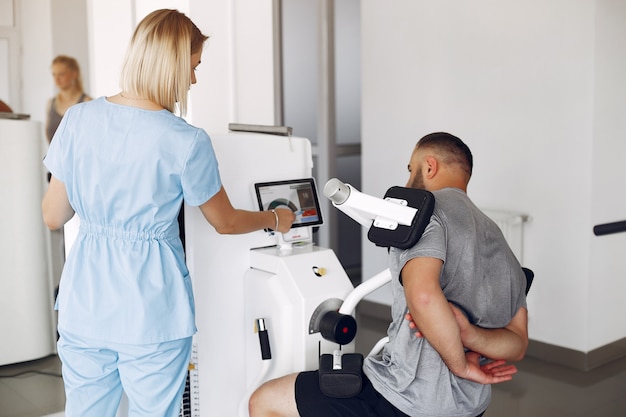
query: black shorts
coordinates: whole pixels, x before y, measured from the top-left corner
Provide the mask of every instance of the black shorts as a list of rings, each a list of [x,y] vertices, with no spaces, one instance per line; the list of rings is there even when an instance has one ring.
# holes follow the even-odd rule
[[[410,417],[395,407],[376,391],[367,377],[363,373],[362,390],[357,396],[349,398],[335,398],[329,397],[322,393],[319,387],[319,380],[318,371],[301,372],[297,377],[295,384],[295,397],[298,411],[301,417],[317,417],[321,416],[328,417]],[[481,417],[485,413],[482,413],[476,417]]]
[[[374,389],[368,378],[363,374],[362,390],[359,395],[349,398],[335,398],[329,397],[322,393],[319,387],[319,380],[318,371],[301,372],[297,377],[295,384],[295,397],[298,411],[301,417],[374,417],[409,417],[396,408]]]

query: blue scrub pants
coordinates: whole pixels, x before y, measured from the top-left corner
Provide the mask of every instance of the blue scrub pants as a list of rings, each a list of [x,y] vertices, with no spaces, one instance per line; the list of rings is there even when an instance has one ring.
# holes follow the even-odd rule
[[[115,417],[123,391],[127,394],[129,405],[129,417],[179,417],[180,409],[191,355],[192,337],[167,342],[144,345],[129,345],[90,340],[61,331],[58,343],[58,353],[62,363],[62,372],[66,395],[65,417]]]

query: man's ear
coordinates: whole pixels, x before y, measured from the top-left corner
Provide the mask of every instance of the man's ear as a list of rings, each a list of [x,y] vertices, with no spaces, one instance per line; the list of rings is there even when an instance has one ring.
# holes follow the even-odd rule
[[[432,156],[428,156],[425,158],[425,162],[423,165],[423,177],[426,179],[431,179],[437,174],[439,166],[438,167],[438,162],[436,158]]]

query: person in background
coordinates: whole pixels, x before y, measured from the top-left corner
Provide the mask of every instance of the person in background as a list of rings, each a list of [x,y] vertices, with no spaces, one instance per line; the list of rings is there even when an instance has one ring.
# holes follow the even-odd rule
[[[56,86],[58,90],[57,94],[48,101],[46,115],[47,115],[45,128],[48,142],[51,142],[63,116],[70,107],[75,104],[91,100],[91,98],[84,92],[79,64],[75,58],[63,55],[59,55],[53,59],[51,66],[52,75]]]
[[[80,229],[63,271],[56,307],[59,313],[58,348],[66,394],[66,417],[114,417],[123,391],[128,395],[130,417],[175,417],[179,415],[191,355],[192,337],[196,331],[194,299],[191,280],[185,261],[177,218],[182,202],[199,208],[206,219],[220,234],[235,234],[270,229],[287,233],[296,217],[291,210],[249,211],[234,208],[221,182],[217,161],[210,138],[204,130],[188,124],[180,115],[185,115],[188,105],[188,89],[197,82],[195,73],[207,38],[187,16],[175,10],[161,9],[148,14],[136,27],[123,62],[119,93],[76,105],[68,109],[59,126],[44,161],[53,176],[42,202],[43,219],[50,229],[59,228],[76,213],[81,219]]]
[[[91,100],[91,98],[84,92],[79,64],[75,58],[64,55],[59,55],[53,59],[51,66],[51,71],[57,91],[56,95],[47,101],[46,112],[45,132],[48,144],[51,142],[63,116],[70,107],[75,104]],[[58,285],[59,275],[65,260],[65,234],[63,228],[51,232],[50,237],[53,250],[52,255],[53,269],[55,276],[55,299],[58,292]],[[49,171],[46,178],[50,181],[51,175]]]
[[[4,101],[0,100],[0,112],[3,112],[12,113],[13,111],[8,104],[7,105]]]
[[[473,158],[469,148],[457,137],[445,132],[437,132],[424,136],[415,146],[408,165],[409,177],[406,187],[430,190],[436,198],[434,212],[420,240],[411,249],[390,248],[389,263],[392,279],[392,322],[388,329],[389,340],[379,354],[364,358],[362,391],[351,398],[336,398],[324,395],[320,389],[318,371],[292,374],[266,382],[251,397],[249,407],[251,417],[314,417],[318,416],[351,417],[474,417],[483,415],[491,397],[491,384],[509,381],[517,369],[504,361],[519,361],[524,357],[528,343],[525,274],[497,225],[476,207],[467,195],[467,187],[473,170]],[[488,363],[481,362],[481,357],[495,359]]]

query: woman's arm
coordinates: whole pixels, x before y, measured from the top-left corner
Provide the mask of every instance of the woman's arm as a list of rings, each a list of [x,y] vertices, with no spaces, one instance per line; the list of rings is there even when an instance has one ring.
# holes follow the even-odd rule
[[[278,227],[277,231],[284,233],[290,230],[292,224],[295,219],[295,215],[290,209],[275,209],[275,212],[269,211],[262,211],[258,212],[236,209],[232,205],[223,186],[212,198],[200,206],[201,211],[206,219],[216,230],[219,234],[240,234],[268,228],[276,231],[277,220],[278,218]]]
[[[74,211],[69,202],[66,190],[64,183],[52,176],[47,190],[42,201],[42,211],[44,223],[51,230],[55,230],[60,228],[73,217]]]

